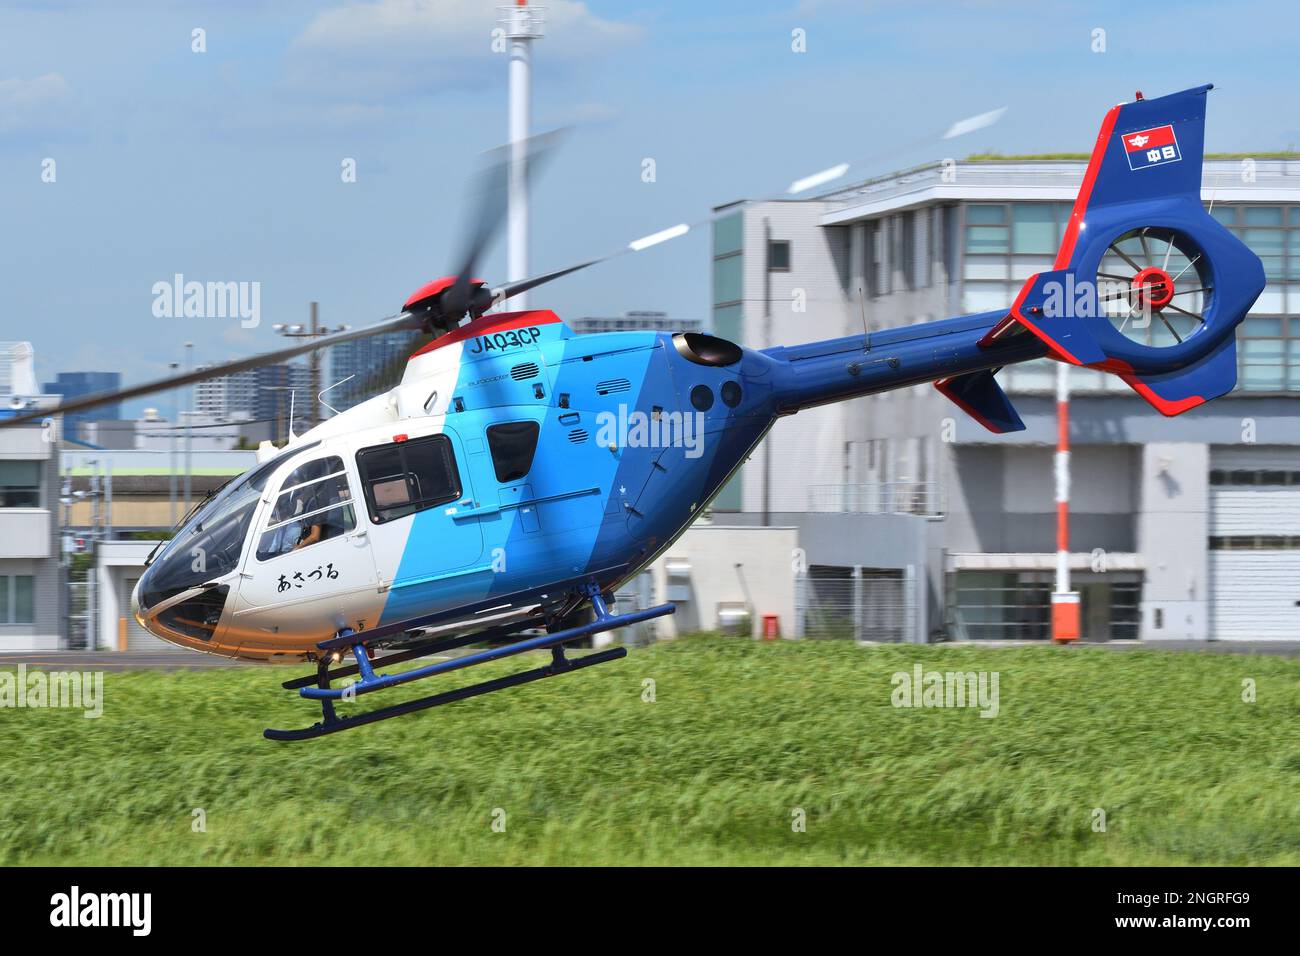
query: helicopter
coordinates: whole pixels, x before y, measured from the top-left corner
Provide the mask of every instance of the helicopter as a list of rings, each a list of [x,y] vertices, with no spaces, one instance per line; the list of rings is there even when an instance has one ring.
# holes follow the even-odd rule
[[[253,662],[314,664],[316,670],[282,685],[321,705],[321,720],[304,729],[263,731],[273,741],[309,739],[616,660],[627,654],[621,646],[570,657],[571,645],[587,636],[672,613],[672,603],[617,613],[614,590],[660,556],[706,509],[778,419],[811,407],[928,382],[993,433],[1025,428],[994,375],[1004,366],[1045,358],[1115,373],[1165,416],[1179,414],[1232,390],[1236,380],[1234,331],[1266,284],[1260,259],[1204,209],[1200,195],[1207,86],[1113,106],[1104,119],[1052,269],[1027,278],[1010,308],[802,344],[754,350],[706,333],[623,331],[578,336],[551,310],[489,311],[520,293],[604,260],[596,259],[496,288],[472,276],[490,230],[480,228],[456,274],[424,284],[390,319],[271,353],[71,402],[59,410],[71,411],[236,372],[367,335],[409,328],[435,336],[409,358],[399,385],[323,421],[277,450],[265,442],[257,465],[198,506],[151,559],[131,598],[136,620],[154,634],[183,647]],[[340,704],[368,694],[534,650],[550,650],[550,661],[540,667],[362,713],[340,714]],[[472,645],[480,648],[403,671],[385,668]],[[658,440],[637,440],[637,430],[600,427],[636,416]],[[8,426],[46,413],[32,411],[0,423]],[[1168,331],[1154,341],[1146,323]]]

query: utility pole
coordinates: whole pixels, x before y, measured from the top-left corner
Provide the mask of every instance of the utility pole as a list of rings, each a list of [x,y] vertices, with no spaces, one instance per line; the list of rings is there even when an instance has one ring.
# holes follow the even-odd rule
[[[173,528],[179,519],[177,511],[177,430],[179,426],[179,395],[176,389],[172,389],[172,417],[169,441],[169,508],[170,522]],[[173,375],[179,367],[179,363],[171,362],[168,367]]]
[[[319,408],[317,398],[321,390],[320,377],[320,350],[314,350],[309,353],[310,373],[310,389],[308,419],[310,428],[319,423]],[[319,335],[318,308],[318,302],[312,301],[310,305],[310,332],[313,337]]]
[[[277,400],[275,406],[274,428],[272,434],[272,442],[280,434],[286,413],[283,401]],[[292,386],[267,386],[264,390],[272,392],[289,392],[292,396]],[[286,444],[289,438],[289,432],[292,428],[293,421],[289,420],[288,429],[284,430]]]
[[[184,435],[184,452],[185,466],[183,492],[186,514],[191,509],[192,485],[192,453],[191,428],[194,417],[195,389],[194,385],[189,385],[188,390],[189,417],[186,423]],[[193,342],[185,342],[186,373],[193,371]]]
[[[507,280],[513,282],[527,278],[529,274],[529,225],[527,152],[531,121],[531,43],[544,35],[542,9],[528,6],[527,0],[516,0],[515,6],[498,7],[498,21],[509,41],[508,80],[509,84],[508,129],[510,148],[510,163],[508,175]],[[515,308],[522,310],[527,309],[527,292],[514,296]]]
[[[290,338],[315,338],[349,330],[350,326],[341,324],[335,328],[320,325],[318,302],[311,301],[309,323],[306,327],[300,324],[275,324],[272,329],[282,336]],[[309,427],[319,423],[319,405],[321,366],[320,350],[314,350],[309,353],[310,384],[311,394],[308,400],[310,411],[306,414]],[[294,422],[289,421],[290,429]]]

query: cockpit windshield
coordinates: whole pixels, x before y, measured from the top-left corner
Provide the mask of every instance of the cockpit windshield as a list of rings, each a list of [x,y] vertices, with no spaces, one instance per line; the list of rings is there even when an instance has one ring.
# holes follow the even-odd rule
[[[317,444],[295,448],[257,467],[244,476],[229,483],[207,503],[199,507],[165,547],[141,579],[139,589],[140,605],[146,609],[186,589],[198,586],[233,571],[238,565],[255,509],[271,475],[287,458]]]

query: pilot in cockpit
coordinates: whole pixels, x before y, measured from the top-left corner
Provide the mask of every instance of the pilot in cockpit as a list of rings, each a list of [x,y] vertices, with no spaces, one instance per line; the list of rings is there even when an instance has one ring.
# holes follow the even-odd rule
[[[305,520],[301,535],[292,550],[299,550],[310,545],[343,533],[346,529],[344,523],[345,509],[331,506],[350,503],[350,491],[346,485],[339,487],[328,481],[315,487],[314,492],[297,513],[310,514],[315,511],[321,511]]]

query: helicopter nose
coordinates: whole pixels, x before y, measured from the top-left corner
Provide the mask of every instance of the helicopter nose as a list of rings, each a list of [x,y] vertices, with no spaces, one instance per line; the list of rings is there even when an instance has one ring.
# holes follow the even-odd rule
[[[140,594],[140,581],[137,580],[132,590],[130,598],[130,609],[132,617],[142,622],[142,618],[139,598]]]

